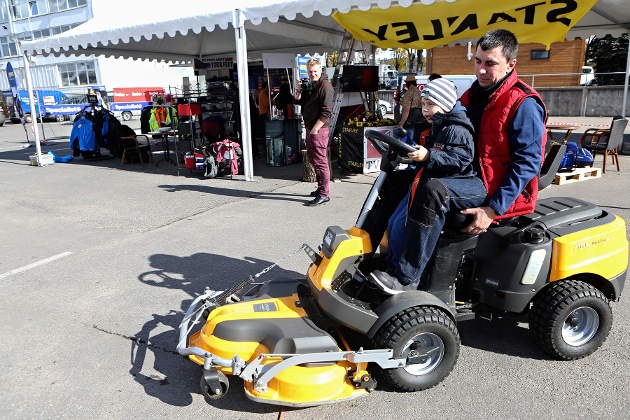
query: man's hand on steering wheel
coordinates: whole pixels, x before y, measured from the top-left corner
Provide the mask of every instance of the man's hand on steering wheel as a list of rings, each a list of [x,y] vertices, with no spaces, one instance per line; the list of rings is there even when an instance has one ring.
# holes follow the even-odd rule
[[[493,220],[497,215],[494,209],[488,206],[484,206],[482,207],[467,209],[461,211],[462,214],[469,214],[473,215],[473,221],[470,225],[460,230],[464,233],[471,234],[481,234],[489,227]]]

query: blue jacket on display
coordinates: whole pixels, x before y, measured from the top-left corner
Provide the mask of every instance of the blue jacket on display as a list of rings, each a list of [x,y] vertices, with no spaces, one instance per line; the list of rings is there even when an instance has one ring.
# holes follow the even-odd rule
[[[93,130],[93,122],[83,116],[74,122],[70,137],[70,149],[74,149],[75,141],[78,141],[78,149],[82,151],[93,151],[96,149],[95,140],[95,134]]]

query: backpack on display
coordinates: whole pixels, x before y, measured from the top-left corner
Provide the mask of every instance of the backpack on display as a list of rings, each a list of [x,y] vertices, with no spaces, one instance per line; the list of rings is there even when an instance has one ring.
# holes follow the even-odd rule
[[[581,168],[585,167],[592,166],[594,160],[592,155],[589,150],[584,149],[576,143],[566,143],[567,149],[561,162],[560,171],[565,172],[569,172],[577,168]]]

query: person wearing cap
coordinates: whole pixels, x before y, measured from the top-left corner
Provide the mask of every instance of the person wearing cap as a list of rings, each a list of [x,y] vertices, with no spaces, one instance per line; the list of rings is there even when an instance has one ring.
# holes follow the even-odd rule
[[[455,84],[445,78],[439,78],[428,83],[422,92],[422,114],[432,126],[424,146],[413,146],[418,150],[407,155],[419,164],[418,170],[409,191],[390,219],[388,225],[388,272],[375,271],[371,273],[372,280],[385,294],[394,294],[418,288],[422,273],[432,254],[444,225],[446,213],[451,210],[460,210],[477,207],[483,204],[487,194],[485,186],[473,169],[474,152],[473,135],[473,126],[466,114],[465,108],[458,102]]]
[[[417,87],[417,83],[416,76],[412,74],[406,76],[405,82],[408,88],[401,99],[402,112],[401,116],[400,127],[404,128],[407,132],[407,136],[410,141],[410,144],[413,144],[415,129],[418,124],[423,124],[420,130],[426,129],[425,125],[428,125],[422,114],[421,92]]]

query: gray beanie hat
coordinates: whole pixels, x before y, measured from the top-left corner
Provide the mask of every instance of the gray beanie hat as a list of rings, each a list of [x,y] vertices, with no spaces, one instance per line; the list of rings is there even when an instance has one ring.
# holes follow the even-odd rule
[[[444,78],[440,78],[429,82],[422,91],[421,96],[433,102],[440,107],[447,113],[451,112],[455,105],[458,98],[456,87],[452,81]]]

